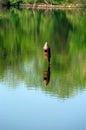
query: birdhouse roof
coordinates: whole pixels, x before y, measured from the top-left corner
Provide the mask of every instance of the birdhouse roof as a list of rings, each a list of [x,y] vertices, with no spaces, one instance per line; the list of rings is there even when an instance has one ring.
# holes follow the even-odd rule
[[[46,42],[44,45],[43,49],[48,49],[49,47],[48,43]]]

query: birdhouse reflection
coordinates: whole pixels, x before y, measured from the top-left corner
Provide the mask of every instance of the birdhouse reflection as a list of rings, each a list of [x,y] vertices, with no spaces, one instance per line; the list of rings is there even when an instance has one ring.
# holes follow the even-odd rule
[[[44,54],[44,58],[48,59],[49,63],[50,62],[50,58],[51,56],[50,52],[50,48],[47,42],[46,42],[43,48]]]
[[[44,71],[43,75],[43,79],[44,85],[48,85],[48,84],[50,80],[50,64],[48,64],[48,70],[46,71]]]

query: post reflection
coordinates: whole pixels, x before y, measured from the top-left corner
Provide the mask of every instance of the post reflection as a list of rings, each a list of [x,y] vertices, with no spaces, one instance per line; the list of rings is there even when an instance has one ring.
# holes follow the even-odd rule
[[[43,72],[43,81],[44,85],[48,85],[50,80],[50,64],[51,52],[50,48],[47,42],[46,42],[43,48],[44,52],[44,58],[48,60],[48,66],[47,70]]]

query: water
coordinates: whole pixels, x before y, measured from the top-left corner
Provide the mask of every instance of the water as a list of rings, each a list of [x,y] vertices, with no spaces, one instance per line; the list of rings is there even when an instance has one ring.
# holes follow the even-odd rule
[[[64,130],[86,130],[86,106],[85,102],[86,98],[86,37],[86,32],[85,28],[86,18],[86,11],[78,9],[79,10],[67,10],[63,11],[57,10],[51,11],[53,10],[22,10],[10,9],[9,11],[1,10],[0,17],[0,129],[3,130],[19,129],[24,130],[30,129],[31,130],[37,129]],[[50,47],[51,56],[49,61],[44,58],[43,47],[46,41],[47,41]],[[44,78],[46,72],[47,74],[47,85],[44,84]]]

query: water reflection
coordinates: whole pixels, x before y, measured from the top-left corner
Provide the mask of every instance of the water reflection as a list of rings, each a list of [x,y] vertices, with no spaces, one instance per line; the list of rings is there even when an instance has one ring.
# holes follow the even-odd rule
[[[18,83],[24,82],[28,89],[30,87],[37,88],[40,86],[43,90],[49,93],[51,93],[55,96],[59,95],[60,98],[70,97],[77,93],[75,92],[83,91],[86,87],[86,32],[84,28],[85,27],[86,19],[86,11],[84,11],[84,13],[80,11],[80,14],[76,12],[66,11],[57,11],[55,10],[51,12],[40,11],[22,10],[11,9],[10,11],[6,12],[1,11],[0,24],[0,79],[1,83],[2,81],[6,84],[8,84],[9,77],[10,77],[14,76],[18,78],[11,78],[14,80],[13,82],[17,84],[16,87],[17,89]],[[45,40],[46,39],[49,43],[49,44],[52,49],[52,58],[50,58],[51,56],[51,51],[49,48],[47,52],[45,49],[44,56],[46,59],[43,58],[43,47]],[[48,60],[48,64],[45,66],[46,68],[44,69],[44,60]],[[49,85],[46,87],[42,87],[42,86],[43,81],[46,85]],[[53,71],[52,72],[52,78],[50,81],[50,71]],[[12,87],[12,80],[10,80],[10,86]],[[80,19],[81,17],[81,22],[77,21],[77,19]],[[82,14],[82,19],[81,16],[81,12]],[[51,70],[50,69],[51,66]]]

